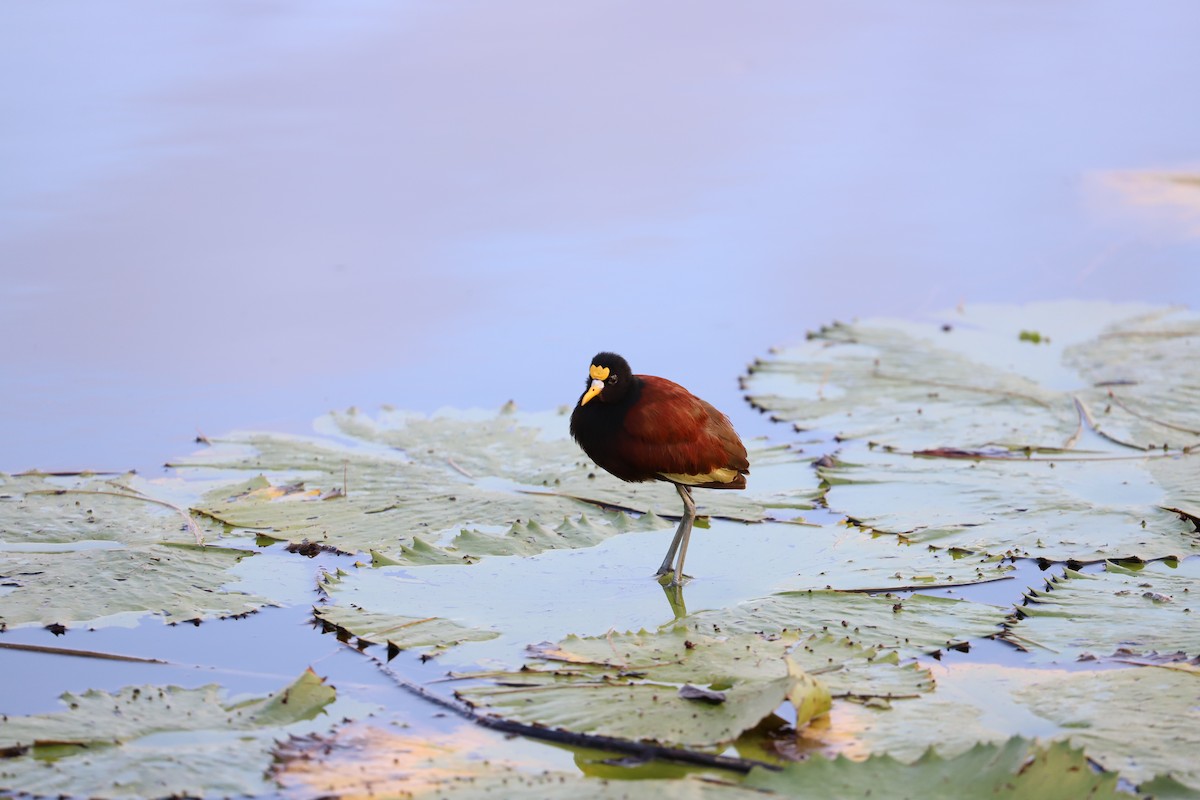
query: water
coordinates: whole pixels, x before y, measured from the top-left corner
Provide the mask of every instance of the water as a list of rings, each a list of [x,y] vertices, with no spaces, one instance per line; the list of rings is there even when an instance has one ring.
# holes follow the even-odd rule
[[[606,348],[625,354],[636,370],[676,378],[727,412],[745,435],[779,431],[742,402],[736,377],[754,357],[830,320],[883,314],[919,318],[958,304],[1076,298],[1172,303],[1200,298],[1200,192],[1170,194],[1129,174],[1197,170],[1200,110],[1193,98],[1200,7],[1188,0],[1158,3],[1152,12],[1114,0],[1086,4],[810,3],[612,5],[607,3],[271,5],[212,3],[191,7],[126,0],[84,7],[49,1],[0,7],[0,294],[0,470],[161,470],[162,462],[192,449],[194,437],[244,428],[302,432],[326,409],[387,404],[427,412],[442,406],[553,408],[577,397],[591,354]],[[4,692],[5,714],[53,711],[57,692],[156,680],[196,686],[216,679],[238,691],[273,691],[310,663],[365,699],[428,718],[355,653],[306,629],[304,606],[190,628],[145,621],[132,630],[8,631],[3,641],[149,655],[172,664],[145,665],[0,650],[0,671],[22,676],[20,692]],[[953,592],[1006,605],[1041,578],[1023,564],[1017,580]],[[984,642],[944,659],[1007,661],[1020,657],[1005,644]],[[403,673],[432,676],[410,658]]]
[[[445,405],[542,409],[573,401],[592,353],[614,348],[640,371],[674,376],[749,426],[735,377],[753,357],[831,319],[883,314],[918,317],[956,304],[1070,297],[1175,302],[1200,295],[1196,208],[1129,194],[1113,173],[1195,168],[1200,109],[1188,101],[1199,60],[1191,34],[1200,14],[1192,2],[1167,2],[1148,15],[1117,1],[1055,8],[927,1],[898,10],[865,3],[763,5],[737,10],[715,3],[626,8],[594,3],[500,6],[359,4],[343,10],[312,2],[254,9],[219,3],[185,10],[129,0],[63,16],[60,3],[16,4],[0,10],[0,88],[10,108],[0,125],[0,335],[8,344],[0,387],[0,469],[154,469],[204,435],[247,427],[302,431],[326,409],[385,403],[426,411]]]

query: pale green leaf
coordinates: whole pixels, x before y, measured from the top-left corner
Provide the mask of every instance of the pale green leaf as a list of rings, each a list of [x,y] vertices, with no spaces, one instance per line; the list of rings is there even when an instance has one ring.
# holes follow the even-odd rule
[[[0,760],[0,787],[40,795],[68,795],[106,798],[264,794],[273,792],[274,784],[264,779],[276,742],[291,735],[330,727],[342,717],[331,715],[334,692],[309,670],[291,685],[270,696],[240,701],[227,699],[219,686],[211,685],[195,689],[155,686],[128,687],[115,694],[97,691],[62,695],[65,711],[29,717],[6,717],[0,724],[0,747],[16,749],[21,754]]]
[[[202,476],[214,470],[255,471],[273,476],[211,493],[196,509],[231,526],[263,530],[293,541],[308,539],[348,552],[374,552],[385,563],[461,563],[479,555],[535,553],[549,547],[582,547],[620,531],[594,527],[614,515],[594,513],[596,503],[646,516],[631,527],[641,529],[670,525],[658,516],[679,516],[683,506],[667,483],[624,484],[596,467],[567,435],[567,416],[446,412],[432,418],[384,411],[377,420],[349,411],[318,421],[327,438],[250,434],[216,442],[218,446],[176,464]],[[743,492],[702,490],[695,495],[700,513],[750,521],[763,520],[780,507],[790,513],[808,507],[819,491],[812,470],[785,447],[760,447],[751,454],[760,488]],[[473,533],[471,528],[514,530],[509,538]],[[585,509],[593,520],[591,526],[578,519]],[[571,530],[561,529],[565,517]]]
[[[822,591],[781,593],[720,609],[694,613],[684,620],[690,627],[705,632],[779,634],[789,632],[807,636],[812,634],[842,636],[867,647],[895,650],[905,657],[961,645],[971,640],[999,634],[1009,610],[979,603],[919,594],[902,599],[892,595]]]
[[[1200,657],[1200,558],[1181,562],[1159,562],[1127,567],[1109,562],[1103,573],[1081,573],[1068,569],[1063,577],[1050,578],[1047,589],[1029,592],[1027,604],[1020,607],[1020,618],[1010,623],[1004,637],[1028,651],[1037,661],[1072,661],[1085,657],[1140,657],[1178,655]]]
[[[245,614],[274,603],[266,598],[236,591],[237,580],[228,571],[242,559],[254,555],[246,551],[194,546],[149,546],[136,548],[52,553],[28,552],[0,553],[0,583],[6,584],[0,595],[0,627],[59,624],[120,625],[133,626],[145,614],[161,616],[164,622],[179,622]]]
[[[1083,752],[1060,742],[1043,748],[1018,737],[1001,744],[980,744],[954,757],[944,758],[931,749],[910,766],[886,755],[874,756],[860,762],[840,756],[834,759],[817,757],[787,766],[780,772],[755,767],[745,784],[792,797],[824,797],[854,800],[885,797],[894,800],[1062,800],[1066,798],[1113,799],[1130,797],[1118,789],[1118,776],[1111,772],[1093,772]]]
[[[832,706],[832,696],[830,690],[823,681],[809,674],[794,660],[789,656],[785,656],[789,680],[789,684],[786,695],[796,712],[795,726],[799,728],[809,723],[812,719],[827,714]]]
[[[844,452],[839,463],[820,472],[832,485],[826,496],[831,507],[872,530],[896,534],[911,542],[995,554],[1081,561],[1138,557],[1146,560],[1200,553],[1200,539],[1193,523],[1166,508],[1188,502],[1173,489],[1156,481],[1169,475],[1178,487],[1189,486],[1185,478],[1200,471],[1200,452],[1188,456],[1093,459],[1043,456],[1036,460],[1021,458],[920,458],[856,446]]]

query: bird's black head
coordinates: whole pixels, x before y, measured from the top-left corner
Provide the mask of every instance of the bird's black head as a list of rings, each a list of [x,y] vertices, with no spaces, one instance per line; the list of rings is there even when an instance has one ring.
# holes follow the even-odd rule
[[[581,397],[578,405],[582,406],[595,399],[605,403],[613,403],[622,400],[633,385],[633,375],[629,366],[625,359],[619,355],[609,352],[600,352],[592,360],[587,381],[587,388]]]

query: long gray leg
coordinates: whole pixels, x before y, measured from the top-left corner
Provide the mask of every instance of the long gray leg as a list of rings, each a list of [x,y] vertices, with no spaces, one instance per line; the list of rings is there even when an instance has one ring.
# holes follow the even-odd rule
[[[672,580],[673,585],[681,582],[683,557],[686,553],[687,546],[695,516],[695,505],[688,487],[681,484],[675,484],[684,506],[684,513],[667,553],[661,565],[656,574],[661,575],[669,573],[673,571],[672,565],[677,551],[682,543],[683,547],[678,567]]]

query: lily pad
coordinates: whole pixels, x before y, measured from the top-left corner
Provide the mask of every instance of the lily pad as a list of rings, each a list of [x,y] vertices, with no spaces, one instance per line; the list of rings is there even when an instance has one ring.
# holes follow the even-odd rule
[[[756,363],[745,383],[752,403],[803,428],[817,428],[907,451],[943,448],[1069,449],[1075,445],[1083,416],[1098,420],[1114,396],[1119,406],[1129,397],[1130,419],[1141,420],[1135,435],[1127,420],[1114,425],[1113,439],[1140,447],[1169,443],[1174,449],[1200,442],[1200,390],[1180,366],[1194,363],[1200,351],[1200,315],[1177,308],[1071,302],[1034,304],[1023,307],[974,305],[934,323],[876,320],[827,326],[802,343]],[[1021,341],[1020,330],[1037,329],[1047,343],[1034,345]]]
[[[585,513],[575,518],[566,517],[556,526],[548,527],[534,520],[514,523],[504,534],[493,534],[478,530],[463,530],[443,548],[419,536],[414,536],[412,545],[401,545],[399,557],[391,558],[373,552],[375,565],[416,565],[473,563],[486,556],[528,556],[551,550],[592,547],[615,535],[635,531],[663,530],[675,526],[652,512],[634,516],[618,511],[614,512],[597,509],[590,515]]]
[[[896,596],[826,591],[780,593],[727,608],[694,613],[684,620],[688,626],[701,632],[730,634],[751,632],[772,635],[788,632],[804,635],[840,635],[866,647],[894,651],[904,657],[960,646],[974,639],[999,635],[1009,610],[979,603],[919,594],[902,599]]]
[[[1031,684],[1016,692],[1015,699],[1063,729],[1060,737],[1081,748],[1105,769],[1117,771],[1137,784],[1161,775],[1170,776],[1200,794],[1200,764],[1193,756],[1200,748],[1200,673],[1151,667],[1143,667],[1073,675],[1060,681]]]
[[[187,689],[171,686],[128,687],[114,694],[94,690],[79,694],[65,693],[62,699],[68,710],[38,716],[6,718],[0,725],[0,747],[19,755],[0,760],[0,788],[37,795],[66,795],[108,798],[266,794],[276,788],[262,776],[271,763],[276,742],[291,735],[326,729],[342,716],[336,714],[335,692],[310,671],[274,695],[248,699],[228,699],[218,685]]]
[[[1181,557],[1200,552],[1200,538],[1193,523],[1170,507],[1191,507],[1192,477],[1200,478],[1200,455],[1103,459],[998,457],[977,458],[917,457],[856,446],[846,449],[838,463],[820,470],[822,477],[832,484],[827,494],[828,504],[870,530],[897,534],[909,542],[990,554],[1085,562],[1108,559]]]
[[[185,513],[131,488],[122,479],[53,481],[42,475],[0,476],[0,609],[0,627],[87,623],[91,625],[133,625],[145,614],[157,614],[168,622],[241,615],[273,603],[270,599],[235,590],[240,580],[229,571],[253,552],[195,544],[197,536]]]
[[[934,588],[1000,580],[1013,571],[1012,565],[997,557],[960,550],[935,547],[896,536],[871,532],[854,525],[837,524],[804,528],[795,535],[803,554],[796,559],[796,574],[780,588],[797,589],[877,590],[881,592],[899,588]],[[830,479],[830,472],[822,471],[823,478]]]
[[[1200,771],[1192,754],[1200,747],[1200,709],[1194,701],[1200,691],[1200,672],[1152,667],[1134,667],[1086,673],[1038,669],[1019,669],[986,664],[961,664],[933,667],[937,688],[933,693],[880,710],[864,705],[847,704],[835,705],[829,726],[804,732],[811,744],[855,757],[888,754],[908,764],[917,760],[933,745],[946,758],[966,752],[981,742],[998,744],[1015,735],[1035,737],[1044,742],[1068,741],[1101,766],[1136,784],[1161,776],[1174,778],[1195,792],[1200,791]]]
[[[832,486],[826,497],[830,506],[873,530],[904,535],[908,540],[995,554],[1026,555],[1054,560],[1151,559],[1200,552],[1194,521],[1199,510],[1195,478],[1200,472],[1200,453],[1189,454],[1200,441],[1200,389],[1186,368],[1200,353],[1200,315],[1184,310],[1090,303],[1059,303],[1021,307],[973,306],[939,324],[880,320],[826,327],[803,344],[756,363],[746,381],[752,403],[804,428],[820,427],[843,439],[864,440],[820,473]],[[1159,459],[1128,457],[1153,447]],[[1019,335],[1029,328],[1040,332],[1035,344]]]
[[[385,411],[377,421],[355,411],[330,416],[318,422],[327,439],[254,434],[216,441],[217,447],[173,465],[195,469],[270,473],[275,479],[256,478],[236,489],[211,492],[196,510],[230,526],[268,531],[290,540],[309,539],[348,552],[374,552],[393,563],[429,563],[443,556],[428,549],[465,544],[441,542],[444,537],[472,527],[510,527],[534,522],[544,530],[593,510],[597,504],[649,516],[644,525],[662,525],[655,515],[678,515],[682,507],[673,489],[665,484],[626,485],[592,465],[567,435],[567,417],[561,414],[548,415],[444,413],[431,418]],[[766,519],[775,508],[804,509],[818,493],[814,474],[785,448],[761,448],[750,457],[766,473],[762,492],[698,492],[699,513],[750,521]],[[488,554],[538,551],[528,540],[517,550],[505,549],[521,536],[472,542]],[[584,546],[597,530],[576,537],[577,546]],[[786,471],[789,478],[771,480],[771,470]],[[534,537],[564,545],[561,539]]]
[[[145,614],[159,615],[168,623],[242,615],[275,603],[267,598],[220,588],[236,581],[228,571],[251,552],[206,546],[161,546],[141,548],[55,553],[0,553],[0,578],[10,591],[0,595],[0,627],[60,624],[118,625],[133,626]]]
[[[605,637],[568,639],[547,656],[555,662],[569,660],[570,668],[546,666],[546,658],[539,659],[542,668],[530,665],[518,672],[486,674],[493,684],[461,689],[455,694],[473,705],[521,722],[611,737],[658,742],[680,746],[706,746],[730,741],[776,710],[786,698],[790,683],[784,658],[786,644],[748,635],[728,641],[681,632],[655,635],[643,632]],[[681,697],[679,690],[685,684],[719,689],[727,700],[713,703]]]
[[[787,657],[796,637],[766,638],[755,634],[707,635],[681,627],[660,633],[612,634],[602,637],[572,637],[554,646],[544,645],[530,649],[534,660],[518,671],[481,673],[460,676],[487,679],[491,684],[460,689],[457,696],[476,706],[520,722],[607,736],[695,747],[729,742],[774,712],[789,695],[801,707],[810,700],[809,715],[824,711],[820,695],[858,696],[855,675],[864,697],[877,691],[892,697],[927,691],[933,687],[921,670],[904,670],[891,663],[886,667],[897,671],[890,683],[871,673],[877,652],[817,637]],[[679,692],[684,686],[719,692],[722,700],[710,703],[700,692]]]
[[[1119,790],[1117,773],[1093,771],[1083,751],[1061,742],[1042,747],[1016,737],[1002,744],[980,744],[954,757],[944,758],[931,749],[911,765],[887,756],[873,756],[861,762],[841,756],[834,759],[815,757],[801,763],[789,764],[780,772],[755,767],[744,784],[794,797],[835,797],[844,800],[879,798],[881,787],[886,787],[885,796],[899,800],[984,800],[1060,800],[1064,798],[1126,798],[1130,796]]]
[[[357,606],[325,605],[313,608],[316,618],[349,635],[371,643],[385,643],[390,647],[399,650],[423,646],[439,652],[466,641],[484,641],[498,637],[498,632],[464,626],[449,620],[435,617],[408,617],[388,613],[374,612]],[[322,589],[327,593],[334,593],[341,576],[326,575],[322,581]]]
[[[1158,562],[1128,567],[1108,562],[1104,573],[1083,573],[1068,569],[1062,577],[1051,578],[1045,590],[1030,592],[1017,620],[1011,621],[1003,638],[1025,649],[1038,661],[1062,661],[1103,657],[1200,656],[1200,559],[1193,558],[1180,563]]]
[[[180,509],[170,509],[168,505],[133,488],[128,480],[131,476],[58,480],[40,474],[10,475],[0,473],[0,551],[29,551],[58,552],[74,549],[96,549],[108,543],[130,546],[170,543],[196,543],[196,537]]]

